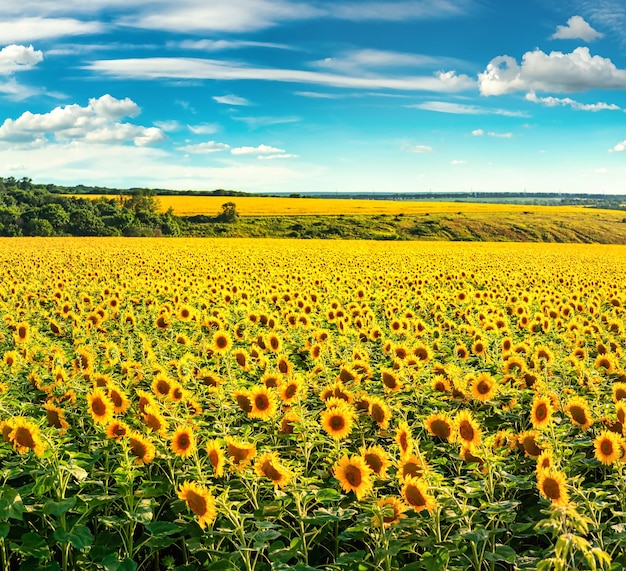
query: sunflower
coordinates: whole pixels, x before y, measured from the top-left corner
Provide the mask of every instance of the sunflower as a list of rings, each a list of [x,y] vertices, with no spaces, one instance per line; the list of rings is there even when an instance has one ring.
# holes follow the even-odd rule
[[[626,383],[620,382],[614,382],[612,388],[613,402],[617,403],[622,400],[626,400]]]
[[[251,358],[249,353],[245,349],[241,348],[233,351],[233,356],[236,362],[242,370],[247,371],[251,371]]]
[[[334,466],[334,477],[339,481],[342,488],[345,492],[354,492],[359,501],[373,489],[373,482],[371,477],[372,471],[361,456],[354,455],[350,458],[345,454],[341,459],[336,462]]]
[[[263,420],[267,420],[275,416],[278,407],[275,393],[263,385],[259,385],[254,387],[248,391],[248,396],[250,403],[250,409],[248,412],[248,417]]]
[[[457,435],[461,442],[463,444],[470,448],[476,447],[481,442],[481,430],[477,420],[474,417],[470,410],[463,410],[456,414],[455,421]]]
[[[413,446],[414,442],[410,429],[406,420],[401,421],[396,429],[395,441],[398,446],[400,450],[400,455],[403,456],[409,454]]]
[[[352,403],[354,399],[353,393],[345,387],[342,382],[338,381],[322,390],[320,394],[320,400],[325,401],[332,397],[335,397],[343,400],[347,403]]]
[[[451,384],[449,380],[445,377],[441,375],[436,375],[433,379],[431,383],[432,389],[438,392],[445,393],[450,392],[451,388]]]
[[[182,500],[186,501],[187,505],[198,518],[198,524],[203,530],[206,525],[211,525],[217,516],[215,500],[211,493],[205,486],[189,481],[185,481],[180,487],[178,493],[178,498]]]
[[[485,402],[493,399],[497,391],[498,386],[495,380],[489,373],[483,373],[471,381],[470,389],[472,397],[478,400]]]
[[[548,470],[554,468],[554,458],[552,452],[549,450],[543,450],[537,458],[536,471],[538,472]]]
[[[172,389],[173,381],[165,376],[164,374],[157,374],[154,379],[151,385],[151,389],[157,397],[162,399],[168,397]]]
[[[594,454],[596,459],[605,465],[613,464],[621,458],[623,438],[614,432],[608,430],[604,430],[594,439]]]
[[[45,446],[40,437],[40,429],[32,422],[24,418],[18,418],[9,419],[5,424],[10,430],[5,438],[13,445],[19,454],[24,454],[31,450],[34,451],[37,456],[41,456],[45,450]],[[3,425],[3,435],[5,430]]]
[[[229,334],[225,331],[217,331],[213,336],[211,344],[211,348],[214,353],[224,353],[228,351],[232,345],[232,341]]]
[[[379,445],[375,445],[373,446],[360,448],[360,454],[373,473],[381,479],[386,479],[386,472],[390,464],[387,453],[383,447]]]
[[[114,413],[124,413],[128,408],[129,404],[129,400],[125,393],[117,386],[111,383],[107,389],[107,394],[113,404],[113,409]]]
[[[30,327],[28,323],[23,322],[15,324],[15,332],[14,337],[16,342],[20,344],[25,344],[29,340],[30,336]]]
[[[135,463],[141,465],[151,463],[155,456],[155,446],[150,440],[137,431],[131,430],[127,433],[131,453],[135,456]]]
[[[233,398],[237,403],[240,409],[249,414],[252,410],[252,405],[248,391],[244,389],[239,389],[233,392]]]
[[[292,473],[281,464],[277,452],[271,452],[260,455],[255,462],[255,471],[259,476],[268,478],[275,485],[273,486],[283,489],[292,477]]]
[[[194,430],[189,426],[181,426],[176,429],[171,438],[170,443],[170,447],[175,454],[182,457],[187,457],[193,453],[196,448]]]
[[[156,406],[157,402],[152,394],[137,388],[136,393],[139,398],[138,406],[141,413],[145,413],[146,407],[152,405]]]
[[[482,466],[486,463],[485,462],[484,458],[474,455],[472,449],[464,445],[460,449],[459,455],[466,463],[471,464],[476,464],[485,472],[487,468]]]
[[[400,459],[397,466],[397,478],[401,483],[405,481],[407,477],[420,478],[430,469],[427,463],[420,455],[412,454],[407,454]]]
[[[436,502],[433,496],[428,493],[428,486],[425,480],[409,476],[403,481],[402,494],[405,501],[414,511],[418,512],[425,509],[430,513],[432,513],[436,506]]]
[[[113,420],[107,425],[106,430],[106,434],[107,438],[112,439],[119,439],[125,436],[129,433],[129,427],[122,421],[117,420]]]
[[[298,414],[292,411],[288,411],[282,416],[279,432],[282,434],[294,434],[294,425],[302,420],[301,419]]]
[[[215,477],[222,477],[224,472],[225,460],[225,455],[223,449],[217,440],[212,440],[206,443],[206,450],[210,464],[213,470]]]
[[[579,425],[584,430],[590,427],[593,423],[590,410],[587,402],[584,398],[576,396],[569,400],[565,408],[568,415],[574,424]]]
[[[538,433],[534,430],[521,432],[517,437],[518,443],[518,448],[524,451],[525,455],[533,459],[537,460],[543,450],[543,449],[537,442]]]
[[[455,438],[454,427],[454,420],[446,413],[432,413],[425,421],[425,426],[427,430],[431,435],[450,442],[453,442]]]
[[[322,429],[336,440],[340,440],[346,438],[351,432],[354,422],[354,411],[348,404],[339,404],[321,412],[320,418],[320,422]]]
[[[407,506],[399,498],[391,497],[386,497],[378,500],[377,505],[380,510],[380,515],[372,517],[372,523],[379,527],[382,521],[384,528],[388,528],[395,524],[399,523],[400,519],[406,518],[405,511],[407,510]]]
[[[65,414],[63,410],[50,402],[46,402],[43,406],[46,412],[46,418],[49,426],[54,427],[61,430],[64,430],[69,427],[69,423],[65,420]]]
[[[368,412],[371,417],[377,424],[380,429],[384,430],[388,427],[392,412],[390,407],[381,397],[371,396],[369,399],[369,408]]]
[[[551,500],[553,506],[565,506],[569,504],[569,497],[566,486],[566,477],[563,472],[552,469],[540,471],[537,476],[538,484],[538,488],[541,495],[547,499]]]
[[[294,377],[284,382],[279,389],[279,396],[284,404],[291,404],[301,398],[303,391],[303,383],[301,379],[297,377]]]
[[[228,455],[232,462],[235,468],[240,470],[248,465],[256,454],[256,447],[252,444],[237,441],[231,437],[227,437],[226,440]]]
[[[110,398],[107,396],[101,388],[97,388],[92,392],[87,394],[88,409],[95,423],[104,425],[109,423],[112,420],[114,405]]]
[[[551,398],[545,395],[540,396],[535,394],[530,415],[533,428],[540,430],[546,427],[550,424],[554,410]]]

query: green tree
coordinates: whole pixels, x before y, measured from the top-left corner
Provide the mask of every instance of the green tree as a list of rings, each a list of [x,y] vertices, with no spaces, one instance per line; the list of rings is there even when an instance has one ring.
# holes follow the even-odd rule
[[[236,209],[236,204],[233,202],[228,202],[223,204],[221,213],[216,217],[219,222],[233,223],[237,221],[239,215]]]

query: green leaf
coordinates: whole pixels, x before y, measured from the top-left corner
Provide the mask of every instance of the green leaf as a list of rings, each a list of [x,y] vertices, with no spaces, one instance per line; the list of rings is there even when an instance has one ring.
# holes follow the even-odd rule
[[[484,556],[486,559],[493,562],[504,561],[511,564],[515,563],[516,553],[514,549],[509,546],[501,544],[498,544],[495,549],[494,553],[486,552]]]
[[[320,490],[316,494],[316,498],[318,502],[323,503],[327,503],[337,501],[341,498],[341,494],[337,490],[330,488],[325,488]]]
[[[77,500],[75,496],[70,498],[64,499],[57,501],[50,500],[45,503],[43,509],[44,514],[49,515],[59,516],[65,513],[74,507]]]
[[[484,529],[480,528],[473,531],[463,533],[461,535],[465,540],[474,542],[478,543],[486,540],[489,536],[488,532]]]
[[[93,535],[87,526],[83,525],[76,526],[69,532],[60,528],[56,530],[53,535],[55,540],[62,543],[69,543],[76,549],[83,549],[92,545],[93,541]]]
[[[25,510],[25,507],[19,494],[14,488],[7,487],[0,492],[0,512],[2,519],[16,519],[21,521],[23,519],[22,515]]]
[[[120,564],[117,569],[117,571],[135,571],[137,567],[137,563],[130,558],[126,557]]]
[[[10,524],[7,522],[0,522],[0,538],[6,538],[10,529]]]
[[[146,530],[154,537],[160,537],[172,535],[183,530],[184,528],[183,526],[171,522],[157,521],[156,522],[152,522],[145,525]]]
[[[137,504],[134,511],[132,512],[125,511],[124,513],[133,521],[144,525],[148,523],[152,520],[153,516],[153,510],[151,501],[148,499],[142,499]]]
[[[38,534],[33,532],[29,532],[21,536],[21,545],[11,544],[12,549],[24,556],[40,559],[46,558],[50,556],[50,550],[46,542],[45,538]]]
[[[237,571],[237,568],[233,564],[233,563],[226,559],[220,559],[204,567],[209,571]]]

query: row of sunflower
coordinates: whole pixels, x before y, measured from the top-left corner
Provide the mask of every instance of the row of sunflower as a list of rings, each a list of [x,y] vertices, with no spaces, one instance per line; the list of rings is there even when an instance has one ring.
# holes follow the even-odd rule
[[[616,249],[549,247],[531,252],[512,246],[439,244],[402,247],[392,244],[309,244],[305,250],[296,242],[210,242],[189,240],[152,242],[148,251],[138,250],[140,242],[108,240],[25,242],[1,251],[0,304],[0,411],[2,478],[0,537],[3,564],[97,568],[99,559],[109,553],[111,566],[130,568],[141,560],[170,567],[245,568],[418,568],[425,561],[434,569],[533,568],[558,562],[565,549],[576,565],[626,564],[621,528],[626,507],[626,452],[625,298],[621,290],[626,270]],[[590,532],[588,520],[604,533]]]

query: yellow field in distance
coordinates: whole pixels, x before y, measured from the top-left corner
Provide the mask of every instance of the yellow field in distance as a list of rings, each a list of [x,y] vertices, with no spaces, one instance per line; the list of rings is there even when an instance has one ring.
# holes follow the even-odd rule
[[[489,214],[505,213],[512,214],[530,211],[534,213],[572,214],[581,212],[581,206],[540,206],[532,205],[447,202],[377,200],[321,198],[255,197],[203,196],[179,196],[158,196],[162,211],[172,207],[175,215],[182,216],[204,215],[213,216],[219,213],[223,204],[227,202],[234,202],[239,214],[243,216],[336,215],[422,214],[426,213],[439,214],[455,213],[476,214],[485,213]],[[112,195],[82,195],[89,198],[116,198]]]

